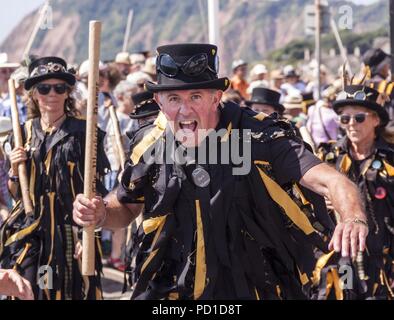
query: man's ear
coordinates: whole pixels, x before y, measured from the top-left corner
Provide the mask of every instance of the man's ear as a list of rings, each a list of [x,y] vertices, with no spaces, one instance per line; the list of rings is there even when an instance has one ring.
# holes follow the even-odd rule
[[[215,105],[219,105],[220,102],[223,94],[223,91],[219,90],[217,90],[214,95],[214,103]]]
[[[154,93],[154,99],[157,103],[158,104],[160,109],[162,109],[162,106],[160,100],[159,93]]]

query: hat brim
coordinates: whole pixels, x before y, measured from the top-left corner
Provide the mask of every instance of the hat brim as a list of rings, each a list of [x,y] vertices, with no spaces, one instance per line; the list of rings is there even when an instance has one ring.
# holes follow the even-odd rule
[[[155,110],[157,111],[151,111],[144,113],[136,115],[132,114],[131,114],[128,116],[132,119],[138,119],[145,118],[150,116],[157,115],[159,114],[160,110]]]
[[[26,79],[24,86],[25,90],[29,90],[36,84],[42,81],[49,79],[58,79],[63,80],[68,84],[71,86],[75,85],[76,79],[74,75],[70,73],[58,72],[60,73],[51,73],[38,76]]]
[[[286,109],[303,109],[304,107],[304,105],[303,104],[295,103],[294,104],[284,103],[285,110]]]
[[[247,100],[243,103],[245,103],[245,105],[250,106],[254,104],[262,104],[271,106],[276,109],[280,112],[282,112],[286,109],[285,108],[282,104],[276,103],[264,102],[253,100]]]
[[[150,81],[145,82],[146,89],[151,92],[169,91],[176,90],[202,89],[215,89],[219,90],[224,91],[230,86],[230,81],[227,77],[217,79],[208,81],[191,83],[187,83],[171,84],[172,85],[166,84],[157,84]]]
[[[10,63],[6,63],[0,64],[0,69],[5,68],[10,68],[15,69],[21,66],[20,65],[19,63],[14,63],[8,62]]]
[[[333,103],[333,107],[334,111],[338,114],[340,114],[342,108],[346,106],[360,106],[373,111],[377,113],[381,121],[381,126],[384,127],[386,126],[389,120],[389,116],[385,108],[378,104],[370,101],[354,100],[350,99],[348,100],[342,100],[334,101]]]

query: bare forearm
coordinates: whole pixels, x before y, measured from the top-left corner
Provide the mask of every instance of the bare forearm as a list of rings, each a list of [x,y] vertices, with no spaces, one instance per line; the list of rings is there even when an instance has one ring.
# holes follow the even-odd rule
[[[141,211],[143,205],[131,204],[123,204],[118,201],[116,194],[116,190],[115,190],[109,194],[104,198],[107,203],[106,208],[106,217],[103,226],[104,228],[113,229],[125,228],[135,219],[137,218]]]
[[[331,202],[334,208],[341,217],[342,222],[343,221],[350,218],[359,218],[365,220],[365,213],[360,195],[356,185],[352,182],[349,179],[326,164],[323,163],[310,169],[301,180],[301,183],[306,187],[328,198]]]
[[[327,196],[330,200],[334,208],[341,218],[341,221],[345,221],[348,219],[353,219],[358,218],[366,221],[366,217],[365,212],[358,188],[355,184],[345,177],[341,175],[338,175],[338,178],[333,181],[328,182],[328,192]]]

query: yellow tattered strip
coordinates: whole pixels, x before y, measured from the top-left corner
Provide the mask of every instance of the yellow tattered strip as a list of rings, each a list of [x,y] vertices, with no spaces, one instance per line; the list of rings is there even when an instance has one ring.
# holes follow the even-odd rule
[[[340,172],[344,173],[345,175],[348,172],[352,163],[351,159],[350,158],[346,153],[343,157],[339,166]]]
[[[313,276],[312,281],[315,286],[320,282],[321,276],[321,270],[325,267],[327,263],[334,253],[335,252],[334,250],[326,254],[322,255],[317,261],[315,268],[313,272]]]
[[[303,204],[304,205],[309,205],[310,203],[305,197],[302,192],[300,188],[297,184],[294,184],[294,189],[296,190],[300,197]]]
[[[201,213],[200,203],[199,199],[195,201],[196,209],[196,215],[197,233],[196,256],[195,282],[194,287],[194,299],[198,299],[202,294],[205,288],[206,278],[206,274],[207,270],[206,265],[205,246],[203,228]]]
[[[51,192],[47,195],[49,196],[50,206],[51,225],[50,229],[51,233],[51,245],[50,254],[47,264],[49,266],[52,261],[54,247],[55,235],[55,207],[54,209],[55,203],[55,192]]]
[[[339,276],[337,270],[333,268],[327,274],[326,294],[326,298],[328,298],[328,296],[333,286],[334,286],[336,299],[339,300],[343,300],[343,291],[341,287],[341,284]]]
[[[167,120],[164,114],[160,112],[157,118],[154,123],[155,127],[145,135],[143,139],[133,148],[133,151],[131,157],[130,157],[134,165],[138,163],[141,157],[146,151],[149,147],[155,143],[164,132],[167,122]]]
[[[386,160],[383,160],[384,165],[388,175],[390,176],[394,176],[394,167],[389,164]]]
[[[73,179],[73,175],[75,164],[74,162],[68,161],[67,163],[69,167],[70,177],[70,184],[72,192],[73,199],[75,199],[75,192]]]
[[[259,112],[258,114],[253,117],[254,118],[257,120],[261,121],[265,119],[268,115],[267,114],[263,112]]]
[[[163,222],[166,218],[166,215],[162,216],[161,216],[148,219],[143,221],[142,223],[143,229],[145,234],[148,234],[158,229],[159,227]]]
[[[46,170],[46,174],[49,175],[50,168],[52,157],[52,150],[54,149],[50,149],[46,158],[45,163]]]
[[[231,133],[232,129],[232,123],[230,122],[227,128],[226,132],[221,139],[221,142],[226,142],[228,139]]]
[[[157,230],[155,236],[152,242],[151,248],[154,248],[159,237],[164,226],[167,216],[166,214],[157,226],[156,224]],[[141,273],[144,272],[145,268],[146,268],[157,253],[159,249],[156,249],[150,253],[147,259],[144,263],[141,269]]]
[[[309,279],[306,273],[302,273],[300,269],[297,266],[297,268],[299,275],[300,280],[302,284],[302,285],[306,285],[309,281]]]
[[[35,185],[36,169],[35,164],[33,158],[31,161],[31,162],[30,182],[29,183],[29,191],[31,202],[32,200],[33,208],[35,205],[35,198],[34,191],[36,186]]]
[[[295,225],[299,228],[307,235],[308,235],[316,231],[311,224],[307,217],[285,191],[261,169],[257,167],[261,177],[265,185],[270,196],[278,205],[282,207],[286,214]],[[260,162],[255,162],[256,165]]]
[[[41,196],[40,200],[41,210],[39,218],[36,220],[29,226],[17,232],[8,238],[5,244],[5,246],[12,244],[12,243],[21,239],[35,230],[39,224],[42,216],[43,214],[43,196]]]

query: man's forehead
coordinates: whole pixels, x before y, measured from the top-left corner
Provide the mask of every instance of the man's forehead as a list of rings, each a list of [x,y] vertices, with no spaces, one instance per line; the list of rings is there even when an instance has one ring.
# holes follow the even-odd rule
[[[167,96],[174,95],[181,96],[185,96],[198,93],[202,94],[207,93],[209,93],[213,90],[211,89],[190,89],[186,90],[179,90],[163,91],[160,93]]]

